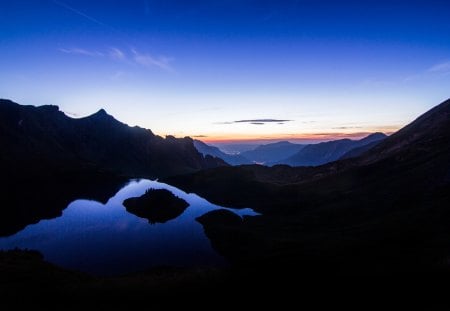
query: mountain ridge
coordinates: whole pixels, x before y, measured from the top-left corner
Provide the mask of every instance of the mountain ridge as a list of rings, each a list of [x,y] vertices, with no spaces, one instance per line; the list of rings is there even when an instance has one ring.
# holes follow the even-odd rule
[[[228,154],[220,150],[220,148],[206,144],[200,140],[194,139],[194,145],[198,151],[204,155],[208,155],[219,158],[223,160],[229,164],[234,165],[251,164],[251,161],[241,155],[237,154],[236,155],[232,154]]]
[[[278,162],[278,164],[287,164],[293,166],[317,166],[338,160],[347,153],[356,148],[362,147],[368,144],[381,141],[387,137],[385,134],[378,132],[369,135],[359,140],[343,139],[319,143],[317,144],[311,144],[306,146],[290,157]]]
[[[354,158],[340,160],[316,167],[291,167],[284,165],[269,167],[254,165],[211,169],[188,175],[170,177],[165,181],[183,190],[196,193],[213,203],[231,207],[250,207],[262,214],[258,217],[245,219],[238,224],[221,222],[223,217],[216,212],[211,212],[209,219],[203,219],[201,223],[216,250],[244,271],[254,271],[256,276],[271,267],[277,275],[284,273],[295,274],[300,276],[335,275],[411,276],[413,270],[414,277],[422,275],[440,275],[448,273],[448,245],[450,212],[450,101],[447,100],[424,114],[402,129],[388,137],[381,143]]]
[[[226,165],[222,160],[208,156],[201,155],[194,146],[191,138],[187,137],[178,139],[171,136],[164,138],[154,135],[152,131],[138,127],[131,127],[119,121],[102,109],[91,115],[81,118],[72,118],[66,115],[56,106],[23,106],[8,100],[1,99],[0,104],[0,129],[2,133],[0,143],[3,147],[2,158],[6,170],[11,171],[7,166],[12,165],[17,170],[38,169],[33,163],[39,162],[48,169],[66,169],[77,168],[106,170],[120,174],[153,178],[189,172],[221,165]]]
[[[306,146],[303,144],[297,144],[291,143],[287,141],[281,141],[273,143],[265,144],[256,147],[255,149],[244,152],[241,155],[250,160],[254,163],[272,165],[282,159],[294,154]]]

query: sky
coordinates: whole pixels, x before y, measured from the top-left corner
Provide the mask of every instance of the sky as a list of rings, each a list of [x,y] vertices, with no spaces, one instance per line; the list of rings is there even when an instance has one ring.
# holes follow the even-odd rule
[[[300,142],[361,137],[375,131],[392,133],[450,96],[450,1],[319,1],[308,0],[260,1],[249,0],[201,1],[142,0],[108,1],[41,0],[37,1],[1,0],[0,8],[0,96],[25,105],[58,105],[67,115],[77,118],[87,116],[102,108],[122,122],[147,128],[160,135],[189,136],[209,142],[247,142],[281,140]]]

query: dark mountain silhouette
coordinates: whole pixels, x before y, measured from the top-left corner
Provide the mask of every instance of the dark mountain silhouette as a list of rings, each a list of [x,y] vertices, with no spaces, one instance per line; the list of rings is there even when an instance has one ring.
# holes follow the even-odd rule
[[[358,157],[359,156],[372,148],[380,143],[381,140],[377,140],[379,141],[374,141],[363,146],[354,148],[347,152],[338,159],[341,160]]]
[[[37,222],[42,219],[57,217],[70,202],[79,198],[90,198],[98,200],[106,200],[131,177],[146,177],[153,178],[196,171],[201,169],[227,164],[221,160],[198,153],[191,138],[178,139],[170,136],[165,139],[155,135],[149,130],[137,127],[130,127],[116,120],[102,109],[93,115],[78,119],[69,118],[55,106],[23,106],[8,100],[0,100],[0,236],[12,234],[29,224]]]
[[[217,147],[211,146],[199,140],[194,140],[194,145],[198,151],[204,155],[209,155],[223,160],[229,164],[234,165],[251,164],[252,162],[246,158],[241,155],[237,154],[236,155],[224,153]]]
[[[298,273],[302,276],[323,274],[356,275],[410,274],[412,270],[417,275],[434,275],[448,272],[447,259],[450,255],[448,244],[450,240],[450,157],[450,100],[447,100],[356,158],[342,160],[315,167],[291,167],[279,165],[272,167],[253,166],[225,167],[202,171],[194,174],[169,178],[168,182],[187,191],[195,192],[213,202],[228,206],[252,207],[263,214],[258,217],[245,219],[238,227],[228,223],[226,228],[215,219],[212,223],[205,218],[202,223],[209,237],[218,240],[212,245],[228,245],[217,249],[226,257],[230,258],[245,270],[252,270],[256,275],[272,269],[278,275]],[[234,237],[235,232],[239,232],[240,240],[250,239],[260,243],[249,243],[244,256],[241,244],[232,249],[225,239]]]
[[[0,126],[1,166],[4,171],[16,176],[20,171],[24,174],[30,174],[34,171],[47,173],[53,171],[86,169],[95,170],[103,170],[134,177],[143,176],[152,178],[191,172],[202,169],[225,165],[222,160],[208,156],[203,156],[195,149],[192,139],[187,137],[179,139],[169,136],[165,139],[155,135],[149,130],[138,127],[131,127],[118,121],[102,109],[90,116],[78,119],[69,118],[55,106],[22,106],[8,100],[0,100]]]
[[[358,162],[360,165],[367,164],[394,157],[423,157],[436,155],[448,150],[449,137],[450,133],[450,100],[447,100],[421,116],[411,123],[392,135],[370,150],[362,154]]]
[[[360,140],[356,140],[344,139],[326,142],[315,144],[311,144],[306,146],[295,154],[278,162],[280,164],[287,164],[293,166],[316,166],[335,161],[339,159],[353,149],[362,147],[383,140],[387,136],[382,133],[374,133]]]
[[[248,159],[253,163],[266,164],[272,164],[289,157],[293,155],[304,148],[306,145],[298,144],[294,144],[287,141],[279,141],[281,142],[272,143],[258,146],[254,150],[250,150],[242,153],[241,155]]]

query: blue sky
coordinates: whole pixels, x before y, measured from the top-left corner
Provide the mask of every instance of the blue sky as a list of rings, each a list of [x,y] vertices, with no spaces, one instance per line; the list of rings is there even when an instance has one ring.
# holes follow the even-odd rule
[[[305,139],[328,139],[340,137],[358,137],[372,131],[392,132],[450,96],[450,5],[443,1],[253,1],[246,0],[208,1],[91,1],[49,0],[35,1],[0,1],[0,97],[31,105],[54,104],[73,117],[86,116],[102,108],[126,123],[149,128],[159,135],[197,136],[209,141],[245,139],[249,140],[284,139],[301,141]]]

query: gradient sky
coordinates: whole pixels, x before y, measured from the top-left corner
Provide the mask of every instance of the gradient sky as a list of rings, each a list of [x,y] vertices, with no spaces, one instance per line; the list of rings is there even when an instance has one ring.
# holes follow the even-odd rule
[[[246,139],[287,139],[292,141],[306,139],[329,139],[341,137],[358,137],[372,131],[392,132],[450,96],[450,1],[251,1],[247,0],[205,1],[156,1],[146,0],[104,1],[44,0],[37,1],[1,0],[0,8],[0,97],[31,105],[54,104],[72,117],[83,117],[103,108],[123,122],[148,128],[159,135],[195,136],[207,141]]]

